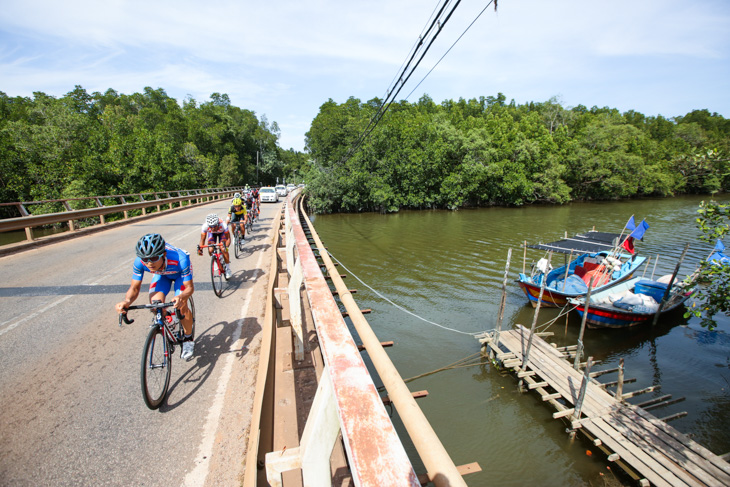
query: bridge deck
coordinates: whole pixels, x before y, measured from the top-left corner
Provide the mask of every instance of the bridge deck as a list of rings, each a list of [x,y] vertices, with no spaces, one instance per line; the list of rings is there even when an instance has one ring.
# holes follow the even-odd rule
[[[581,419],[572,423],[591,439],[597,439],[594,443],[613,453],[611,457],[632,475],[648,480],[654,486],[711,486],[730,485],[730,464],[662,421],[640,408],[618,400],[606,391],[596,379],[590,379],[581,411]],[[569,416],[578,399],[584,374],[580,371],[575,370],[567,360],[568,356],[538,337],[533,337],[527,368],[522,368],[522,362],[530,332],[519,324],[517,329],[500,333],[499,347],[489,338],[486,342],[505,366],[511,368],[528,384],[528,388],[536,390],[560,411],[554,417]]]

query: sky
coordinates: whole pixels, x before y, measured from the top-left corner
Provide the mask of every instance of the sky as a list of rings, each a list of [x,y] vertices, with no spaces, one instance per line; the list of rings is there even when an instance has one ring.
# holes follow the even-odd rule
[[[227,93],[233,105],[254,111],[259,118],[278,123],[281,148],[304,151],[306,134],[321,105],[331,99],[341,104],[351,97],[364,101],[384,97],[441,0],[203,0],[1,0],[0,5],[0,90],[9,96],[31,96],[37,91],[60,98],[80,84],[89,93],[111,89],[126,94],[161,88],[180,103],[189,98],[206,103],[212,93]],[[488,0],[462,0],[397,99],[416,103],[425,93],[436,102],[503,95],[519,104],[555,99],[563,106],[609,107],[669,118],[703,108],[730,119],[730,0],[633,0],[593,1],[499,0],[496,13]]]

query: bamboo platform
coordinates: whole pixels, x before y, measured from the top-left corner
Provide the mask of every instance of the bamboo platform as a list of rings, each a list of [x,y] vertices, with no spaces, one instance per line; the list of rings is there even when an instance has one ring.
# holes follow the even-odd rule
[[[517,329],[501,332],[497,344],[495,334],[487,334],[480,341],[493,352],[496,359],[503,367],[513,370],[527,390],[535,390],[556,409],[553,418],[564,418],[570,422],[572,429],[582,432],[608,455],[609,461],[615,462],[642,485],[671,486],[730,486],[730,464],[640,407],[621,401],[605,390],[603,385],[591,377],[585,384],[586,391],[581,403],[580,393],[585,377],[591,376],[575,369],[568,360],[571,355],[552,346],[538,336],[533,337],[526,366],[523,366],[523,357],[528,347],[529,330],[519,324]]]

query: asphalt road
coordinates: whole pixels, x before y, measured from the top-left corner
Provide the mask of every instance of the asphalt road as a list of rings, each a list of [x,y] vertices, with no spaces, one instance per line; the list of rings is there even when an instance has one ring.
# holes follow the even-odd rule
[[[233,275],[220,299],[213,294],[210,276],[210,257],[194,254],[205,215],[215,212],[222,216],[227,212],[227,202],[220,201],[5,257],[0,258],[0,485],[111,485],[160,486],[229,483],[241,468],[247,435],[246,420],[237,411],[252,393],[263,302],[257,290],[264,288],[268,277],[273,217],[282,205],[265,204],[240,260],[231,252]],[[149,410],[141,399],[140,362],[151,314],[142,310],[129,312],[136,323],[119,327],[114,305],[122,299],[130,283],[135,243],[143,233],[160,232],[169,243],[192,253],[197,321],[195,357],[191,362],[181,361],[178,347],[173,358],[171,386],[167,400],[158,411]],[[138,304],[147,302],[147,287],[152,277],[146,273]]]

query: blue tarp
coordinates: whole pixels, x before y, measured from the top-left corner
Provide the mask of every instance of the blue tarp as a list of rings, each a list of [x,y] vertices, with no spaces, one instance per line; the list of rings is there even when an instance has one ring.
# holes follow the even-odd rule
[[[557,280],[551,285],[552,289],[558,290],[567,294],[584,294],[587,292],[588,288],[585,282],[581,278],[574,274],[570,274],[566,280],[561,279]],[[565,289],[563,289],[563,284],[565,280]]]

